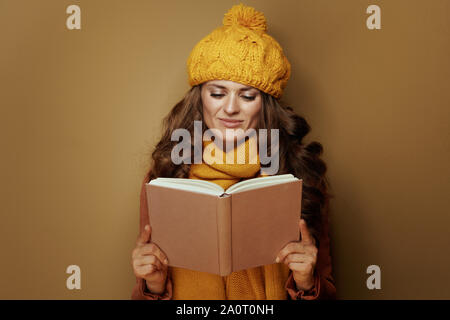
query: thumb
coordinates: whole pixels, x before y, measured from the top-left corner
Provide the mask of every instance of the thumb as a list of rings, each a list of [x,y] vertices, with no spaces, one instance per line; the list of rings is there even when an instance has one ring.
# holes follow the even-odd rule
[[[151,235],[152,229],[151,231],[151,226],[147,224],[147,226],[146,224],[143,231],[139,236],[137,241],[137,245],[143,245],[151,240]]]
[[[306,222],[303,218],[299,221],[299,225],[301,237],[301,241],[306,244],[313,244],[314,242],[313,238],[311,234],[308,229]]]

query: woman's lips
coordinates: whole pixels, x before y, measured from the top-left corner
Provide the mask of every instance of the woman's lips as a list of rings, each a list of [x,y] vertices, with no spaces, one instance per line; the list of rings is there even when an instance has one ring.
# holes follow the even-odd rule
[[[224,126],[228,128],[235,128],[240,126],[243,121],[244,120],[236,120],[219,118],[220,121],[223,125]]]

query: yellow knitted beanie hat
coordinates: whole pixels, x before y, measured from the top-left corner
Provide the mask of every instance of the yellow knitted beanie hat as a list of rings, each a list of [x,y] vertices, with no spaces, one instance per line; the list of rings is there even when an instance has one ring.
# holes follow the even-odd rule
[[[266,20],[263,13],[241,3],[232,7],[224,16],[223,25],[217,28],[195,45],[187,60],[188,78],[189,84],[193,86],[211,80],[229,80],[254,87],[277,98],[280,98],[290,76],[291,66],[278,42],[266,33],[267,29]]]

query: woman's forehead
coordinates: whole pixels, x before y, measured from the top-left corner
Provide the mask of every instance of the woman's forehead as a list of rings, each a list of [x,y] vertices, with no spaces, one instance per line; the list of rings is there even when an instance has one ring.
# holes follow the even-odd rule
[[[208,86],[226,89],[228,88],[241,89],[256,89],[254,87],[237,82],[232,81],[228,80],[210,80],[205,83],[207,87]]]

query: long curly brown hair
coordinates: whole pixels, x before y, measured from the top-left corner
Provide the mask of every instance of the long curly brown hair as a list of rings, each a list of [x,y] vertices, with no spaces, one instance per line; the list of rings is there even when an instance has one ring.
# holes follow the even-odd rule
[[[296,114],[291,107],[281,105],[281,100],[261,91],[262,99],[262,110],[257,128],[272,129],[279,129],[279,170],[277,174],[290,173],[303,180],[302,195],[302,209],[301,216],[306,222],[313,236],[318,241],[322,223],[322,219],[325,215],[331,195],[329,191],[329,185],[326,175],[327,168],[325,163],[320,157],[323,151],[322,145],[318,142],[314,141],[305,145],[302,141],[305,135],[310,131],[310,127],[304,118]],[[172,109],[163,121],[163,133],[151,156],[152,160],[149,175],[151,180],[160,177],[170,177],[185,178],[189,177],[190,164],[174,164],[171,158],[172,149],[179,141],[171,141],[172,132],[176,129],[181,128],[187,129],[191,134],[192,158],[194,154],[193,144],[194,132],[194,120],[202,121],[202,134],[207,129],[203,123],[201,91],[202,84],[192,87],[185,95]],[[270,149],[270,135],[268,144]]]

